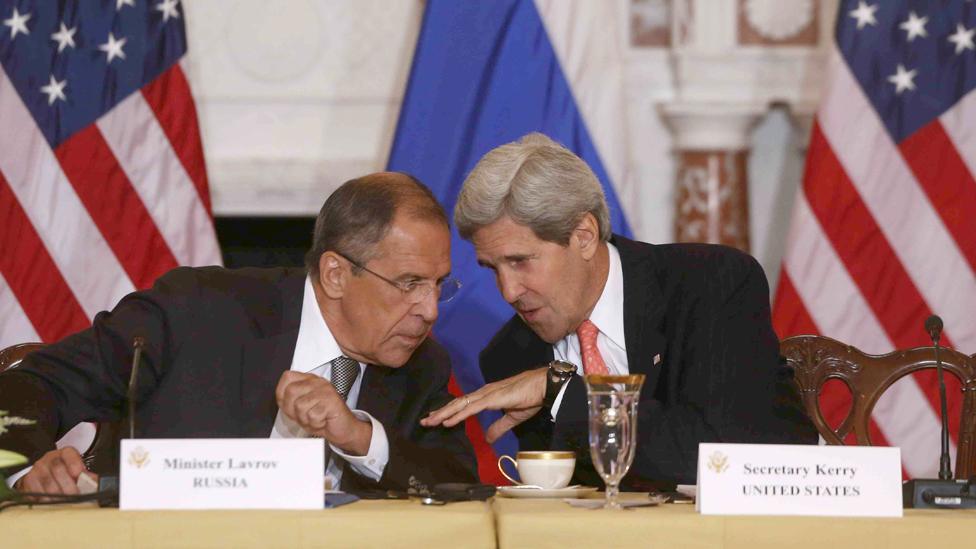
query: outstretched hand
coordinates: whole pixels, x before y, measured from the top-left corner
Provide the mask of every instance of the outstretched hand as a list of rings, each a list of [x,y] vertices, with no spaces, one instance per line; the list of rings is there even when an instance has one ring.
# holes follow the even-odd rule
[[[546,385],[547,367],[527,371],[506,379],[487,384],[476,391],[455,399],[443,407],[430,413],[427,417],[421,420],[421,426],[432,427],[441,425],[452,427],[471,416],[485,410],[504,410],[504,415],[490,426],[486,433],[486,440],[491,443],[513,428],[536,414],[541,408],[545,393]]]

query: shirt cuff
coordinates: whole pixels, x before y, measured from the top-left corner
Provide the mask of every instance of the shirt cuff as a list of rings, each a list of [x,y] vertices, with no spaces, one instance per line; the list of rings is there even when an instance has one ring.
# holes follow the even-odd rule
[[[352,469],[362,475],[375,481],[379,481],[382,476],[389,459],[389,442],[383,425],[368,413],[360,410],[351,410],[359,421],[369,421],[372,426],[372,433],[369,448],[365,456],[358,456],[348,455],[335,446],[330,444],[332,451],[349,463]]]
[[[13,474],[6,479],[7,486],[10,488],[13,488],[15,483],[24,476],[32,470],[32,466],[23,469]]]
[[[555,422],[561,402],[569,384],[571,379],[563,383],[556,397],[550,410],[551,414],[551,421]]]

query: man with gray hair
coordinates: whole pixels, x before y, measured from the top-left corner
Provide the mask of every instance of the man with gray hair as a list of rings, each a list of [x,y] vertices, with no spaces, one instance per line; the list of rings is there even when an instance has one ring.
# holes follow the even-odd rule
[[[646,378],[639,402],[639,440],[633,465],[622,485],[633,489],[695,482],[699,442],[817,443],[817,433],[803,412],[788,369],[780,366],[777,337],[771,328],[767,280],[753,257],[729,247],[703,244],[650,245],[611,234],[608,208],[598,179],[582,159],[542,134],[531,134],[486,153],[465,181],[455,209],[455,222],[462,236],[474,243],[479,264],[492,270],[502,296],[517,312],[479,355],[486,386],[450,403],[423,420],[423,425],[453,425],[485,409],[505,411],[485,434],[491,442],[513,428],[522,450],[569,449],[577,453],[576,483],[599,484],[589,453],[586,393],[580,374],[644,374]]]

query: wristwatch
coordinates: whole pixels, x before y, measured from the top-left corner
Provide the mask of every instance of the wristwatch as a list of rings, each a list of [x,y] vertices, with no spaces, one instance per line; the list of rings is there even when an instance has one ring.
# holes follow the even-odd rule
[[[568,362],[557,360],[553,360],[548,365],[545,394],[543,401],[543,406],[547,408],[551,408],[563,385],[571,379],[577,372],[577,366]]]

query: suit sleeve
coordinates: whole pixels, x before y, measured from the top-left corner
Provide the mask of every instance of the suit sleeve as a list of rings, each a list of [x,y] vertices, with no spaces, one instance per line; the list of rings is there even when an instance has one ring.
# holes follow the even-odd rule
[[[379,481],[374,481],[347,468],[344,474],[343,487],[349,491],[382,489],[405,490],[409,488],[413,479],[431,488],[436,484],[451,482],[478,483],[477,465],[473,450],[462,423],[452,428],[441,427],[429,428],[420,425],[419,420],[431,412],[447,404],[454,397],[447,391],[450,374],[450,362],[445,351],[440,351],[431,355],[427,370],[434,375],[418,375],[409,386],[405,407],[396,425],[384,425],[389,446],[389,459]],[[347,472],[351,474],[348,482],[345,476]]]
[[[643,394],[638,407],[638,443],[633,464],[627,478],[639,482],[696,483],[698,442],[801,443],[816,443],[816,432],[803,413],[791,384],[791,372],[779,364],[778,340],[771,326],[767,283],[761,268],[754,259],[749,258],[745,268],[734,268],[710,276],[705,283],[711,287],[699,297],[684,296],[688,303],[679,327],[671,326],[671,349],[653,395]],[[590,461],[587,437],[587,409],[584,383],[578,378],[570,382],[556,421],[552,445],[573,448],[584,461]],[[595,478],[582,481],[600,482]]]
[[[54,442],[79,422],[116,421],[122,418],[133,354],[132,337],[141,336],[146,340],[136,393],[143,399],[152,392],[164,374],[162,366],[174,351],[173,342],[179,340],[181,303],[192,296],[180,297],[171,283],[183,275],[162,277],[153,289],[128,295],[110,312],[100,312],[95,318],[91,327],[61,340],[27,356],[15,369],[0,374],[0,407],[12,415],[36,420],[35,425],[12,428],[0,440],[0,446],[24,454],[32,462],[56,447]]]

